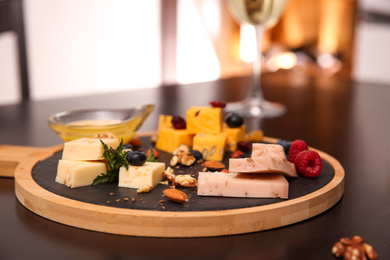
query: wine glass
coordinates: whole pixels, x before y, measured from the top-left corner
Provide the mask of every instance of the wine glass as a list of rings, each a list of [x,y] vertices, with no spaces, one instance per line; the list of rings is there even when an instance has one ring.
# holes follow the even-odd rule
[[[286,110],[285,106],[279,103],[269,102],[264,99],[260,84],[262,53],[262,39],[265,28],[269,28],[275,25],[284,9],[288,0],[227,0],[228,8],[235,19],[241,24],[248,24],[255,27],[257,52],[256,59],[253,64],[253,76],[252,85],[249,92],[244,100],[238,102],[228,103],[226,109],[228,111],[236,112],[247,117],[276,117],[284,114]]]

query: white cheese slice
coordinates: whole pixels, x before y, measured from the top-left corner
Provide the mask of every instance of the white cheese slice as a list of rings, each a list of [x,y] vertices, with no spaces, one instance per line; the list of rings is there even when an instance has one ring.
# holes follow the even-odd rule
[[[164,176],[163,173],[165,170],[165,163],[159,162],[145,162],[145,164],[141,166],[132,166],[130,165],[128,170],[122,166],[119,172],[119,180],[118,187],[124,187],[138,189],[143,189],[148,186],[152,189],[161,181],[162,181]]]
[[[64,145],[62,159],[71,160],[100,160],[104,159],[103,156],[104,149],[102,144],[98,138],[81,138],[72,141],[66,142]],[[119,140],[116,138],[102,138],[101,140],[109,147],[116,149],[119,144]]]
[[[285,177],[281,174],[263,174],[237,173],[213,172],[199,172],[197,194],[200,196],[212,196],[235,197],[264,198],[288,198],[289,184]]]
[[[57,173],[55,181],[58,183],[63,184],[71,188],[73,188],[91,185],[93,181],[96,177],[102,173],[106,174],[106,164],[103,162],[78,161],[71,160],[59,160],[57,169]]]

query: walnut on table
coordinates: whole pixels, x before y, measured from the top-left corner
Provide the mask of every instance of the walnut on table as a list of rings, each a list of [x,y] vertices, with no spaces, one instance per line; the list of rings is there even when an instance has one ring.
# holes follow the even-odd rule
[[[363,238],[359,236],[355,236],[351,239],[347,238],[342,238],[337,242],[335,243],[332,249],[332,253],[337,257],[347,260],[375,260],[378,258],[377,254],[372,246],[364,242]]]

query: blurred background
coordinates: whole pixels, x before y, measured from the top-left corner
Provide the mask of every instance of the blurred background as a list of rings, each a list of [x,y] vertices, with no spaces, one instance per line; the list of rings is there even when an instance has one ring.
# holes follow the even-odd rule
[[[162,87],[171,84],[200,82],[235,76],[251,75],[251,62],[255,59],[254,32],[246,26],[240,27],[231,17],[223,0],[149,0],[143,1],[125,0],[0,0],[0,104],[19,103],[22,99],[35,101],[142,88]],[[359,81],[390,84],[390,71],[387,62],[390,58],[390,0],[290,0],[280,21],[276,26],[266,31],[263,47],[264,58],[263,73],[272,73],[282,70],[292,75],[329,78],[346,77]]]

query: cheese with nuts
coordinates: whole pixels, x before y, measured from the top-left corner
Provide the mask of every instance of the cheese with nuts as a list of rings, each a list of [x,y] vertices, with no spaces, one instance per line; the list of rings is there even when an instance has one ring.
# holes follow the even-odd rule
[[[103,154],[104,148],[99,138],[81,138],[69,142],[65,142],[62,157],[62,159],[69,160],[100,160],[104,159]],[[116,138],[101,138],[102,141],[109,147],[116,149],[119,145],[119,140]]]
[[[237,143],[241,141],[245,141],[246,129],[246,125],[243,124],[242,126],[235,128],[229,127],[225,122],[223,125],[223,132],[227,134],[226,146],[226,150],[233,152],[236,150],[237,150]]]
[[[186,111],[187,121],[187,132],[190,134],[197,134],[201,133],[210,134],[220,134],[222,130],[222,125],[223,121],[222,114],[222,109],[218,107],[191,107]]]
[[[106,165],[104,162],[90,161],[65,160],[59,160],[57,168],[57,173],[55,181],[58,183],[63,184],[71,188],[73,188],[91,185],[96,177],[102,173],[106,175]]]
[[[277,158],[286,159],[286,157],[283,146],[282,146],[278,144],[273,144],[257,143],[253,143],[252,145],[252,149],[251,158],[258,158],[264,156],[268,156]]]
[[[154,188],[157,184],[163,180],[163,174],[165,170],[165,163],[159,162],[145,162],[145,164],[141,166],[132,166],[130,165],[128,171],[123,165],[119,171],[119,178],[118,187],[125,187],[129,188],[138,189],[143,192],[149,191]]]
[[[225,147],[226,143],[227,135],[226,133],[214,134],[208,134],[201,133],[201,134],[196,134],[193,140],[193,150],[197,150],[201,152],[204,160],[211,160],[222,161],[225,153]]]
[[[251,158],[229,158],[229,171],[233,172],[248,173],[281,173],[288,177],[298,177],[298,175],[294,164],[287,161],[286,156],[284,152],[284,148],[280,145],[274,144],[254,143],[252,146],[252,151]]]
[[[183,144],[188,146],[192,146],[193,142],[193,135],[188,134],[186,130],[184,129],[175,129],[172,127],[162,127],[158,132],[158,139],[156,143],[156,148],[163,151],[170,153],[173,153],[179,146]]]
[[[263,198],[288,198],[289,184],[288,182],[282,174],[266,174],[262,175],[256,174],[240,173],[210,172],[199,172],[197,194],[200,196],[211,196],[234,197]]]
[[[267,156],[262,157],[253,159],[254,158],[229,158],[229,172],[252,173],[281,173],[288,177],[298,177],[295,167],[295,165],[285,160],[278,158]]]

